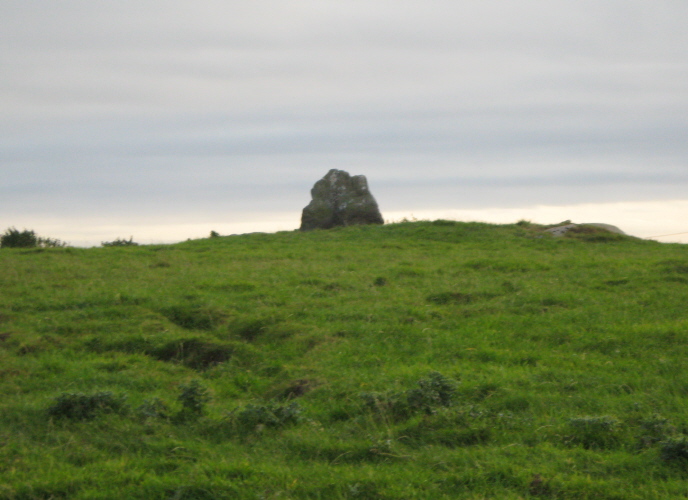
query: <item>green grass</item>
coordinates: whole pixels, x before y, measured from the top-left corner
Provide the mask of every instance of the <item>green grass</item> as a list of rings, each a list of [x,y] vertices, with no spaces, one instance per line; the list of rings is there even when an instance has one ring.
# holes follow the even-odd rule
[[[652,499],[688,497],[688,246],[639,240],[585,227],[562,238],[549,237],[537,224],[497,225],[432,221],[314,231],[217,237],[174,245],[0,250],[0,499],[213,499],[230,498],[378,499],[444,498]]]

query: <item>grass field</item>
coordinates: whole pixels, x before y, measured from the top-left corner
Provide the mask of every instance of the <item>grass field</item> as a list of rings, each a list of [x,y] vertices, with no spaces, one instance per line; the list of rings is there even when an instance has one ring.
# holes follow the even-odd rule
[[[688,246],[639,240],[587,227],[555,239],[533,224],[495,225],[434,220],[318,231],[217,237],[171,245],[95,248],[1,249],[0,260],[0,499],[414,499],[528,499],[663,499],[688,497]]]

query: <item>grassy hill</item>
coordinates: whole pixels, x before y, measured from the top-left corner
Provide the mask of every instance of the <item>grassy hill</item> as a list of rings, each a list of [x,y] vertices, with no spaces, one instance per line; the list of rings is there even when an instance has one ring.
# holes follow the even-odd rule
[[[435,221],[359,227],[304,233],[251,234],[191,241],[173,245],[96,248],[0,249],[0,498],[5,499],[258,499],[359,499],[462,498],[652,499],[688,497],[688,370],[688,246],[639,240],[587,227],[555,239],[534,224],[497,225]]]

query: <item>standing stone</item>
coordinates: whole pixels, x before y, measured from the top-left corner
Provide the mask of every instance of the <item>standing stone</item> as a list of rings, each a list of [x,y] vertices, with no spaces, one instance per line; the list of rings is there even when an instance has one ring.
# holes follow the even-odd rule
[[[337,226],[345,226],[363,224],[383,224],[384,221],[375,200],[369,191],[366,178],[364,175],[351,176],[346,171],[331,169],[321,180],[317,181],[311,191],[312,201],[303,210],[300,231],[306,231],[316,229],[327,229]]]

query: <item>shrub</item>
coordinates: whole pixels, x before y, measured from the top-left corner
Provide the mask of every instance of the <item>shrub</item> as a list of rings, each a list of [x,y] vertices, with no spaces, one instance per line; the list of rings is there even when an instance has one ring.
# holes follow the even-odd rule
[[[21,232],[15,228],[9,228],[1,238],[0,236],[0,247],[7,248],[32,248],[38,246],[38,238],[34,231],[25,230]]]
[[[109,392],[99,392],[89,395],[81,393],[64,393],[57,397],[54,404],[48,408],[47,412],[50,417],[59,418],[66,418],[72,420],[90,420],[101,414],[113,413],[118,414],[123,414],[127,412],[128,408],[125,395],[116,396]]]
[[[115,240],[111,242],[103,242],[100,244],[104,247],[108,247],[131,246],[138,246],[139,244],[133,241],[133,236],[131,236],[129,240],[119,238],[119,237]]]
[[[64,247],[66,244],[57,239],[45,238],[37,236],[33,230],[26,230],[20,231],[15,228],[9,228],[0,238],[0,247],[5,248],[37,248],[35,247],[47,248]]]

